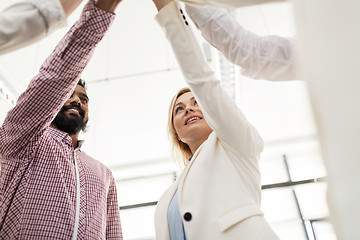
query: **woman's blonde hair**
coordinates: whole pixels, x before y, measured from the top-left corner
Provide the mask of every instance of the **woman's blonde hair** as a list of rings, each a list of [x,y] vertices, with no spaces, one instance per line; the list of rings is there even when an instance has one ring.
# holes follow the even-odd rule
[[[173,121],[173,113],[175,104],[178,98],[182,95],[192,91],[187,87],[186,87],[179,90],[172,99],[171,103],[170,103],[168,115],[168,128],[169,140],[170,138],[172,152],[174,156],[177,160],[180,166],[183,167],[186,165],[188,159],[192,157],[192,153],[188,145],[180,140],[178,135],[175,129]]]

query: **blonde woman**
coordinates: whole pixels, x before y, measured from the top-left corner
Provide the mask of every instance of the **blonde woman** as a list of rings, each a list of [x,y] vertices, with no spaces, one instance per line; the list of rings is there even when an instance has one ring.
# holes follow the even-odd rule
[[[184,88],[177,93],[171,103],[169,114],[169,131],[175,148],[181,153],[185,168],[174,184],[166,191],[159,201],[156,210],[155,217],[156,239],[161,240],[226,240],[244,239],[249,240],[274,240],[279,239],[264,218],[262,212],[259,208],[261,195],[260,177],[258,161],[263,148],[263,142],[257,131],[247,120],[234,101],[225,93],[215,75],[206,62],[201,52],[180,6],[175,2],[168,0],[153,0],[160,13],[155,17],[163,29],[173,48],[176,57],[189,88]]]

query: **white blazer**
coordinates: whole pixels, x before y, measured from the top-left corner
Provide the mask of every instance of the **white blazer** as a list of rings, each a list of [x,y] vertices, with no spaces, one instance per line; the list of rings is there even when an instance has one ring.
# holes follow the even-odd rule
[[[261,190],[261,186],[258,162],[259,155],[263,148],[263,141],[255,128],[250,124],[232,99],[225,93],[215,75],[206,62],[204,57],[181,9],[175,1],[161,9],[156,18],[163,29],[172,46],[179,65],[186,80],[200,107],[209,126],[214,130],[209,137],[197,151],[194,156],[198,154],[197,158],[192,160],[189,167],[184,171],[182,175],[164,194],[159,201],[155,214],[156,240],[170,240],[167,219],[167,208],[177,188],[178,192],[180,213],[183,219],[187,240],[220,240],[225,239],[229,240],[240,239],[253,240],[267,239],[272,240],[278,239],[263,217],[263,212],[259,209]]]

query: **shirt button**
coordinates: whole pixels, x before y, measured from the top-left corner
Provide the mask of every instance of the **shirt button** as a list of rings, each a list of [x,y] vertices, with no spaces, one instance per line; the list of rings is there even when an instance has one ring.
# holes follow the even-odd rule
[[[90,14],[90,12],[88,11],[84,13],[86,14],[84,15],[89,16]]]
[[[186,212],[184,215],[184,220],[186,221],[190,221],[192,218],[192,214],[190,212]]]
[[[98,21],[102,21],[102,19],[99,15],[97,18]]]

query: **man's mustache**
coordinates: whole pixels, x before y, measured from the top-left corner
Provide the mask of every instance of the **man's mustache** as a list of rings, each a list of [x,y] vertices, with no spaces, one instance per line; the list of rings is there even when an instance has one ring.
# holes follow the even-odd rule
[[[82,118],[86,117],[85,116],[85,111],[81,109],[78,105],[72,104],[68,104],[70,105],[66,105],[61,108],[60,112],[64,112],[70,109],[74,109],[78,110],[79,113]]]

